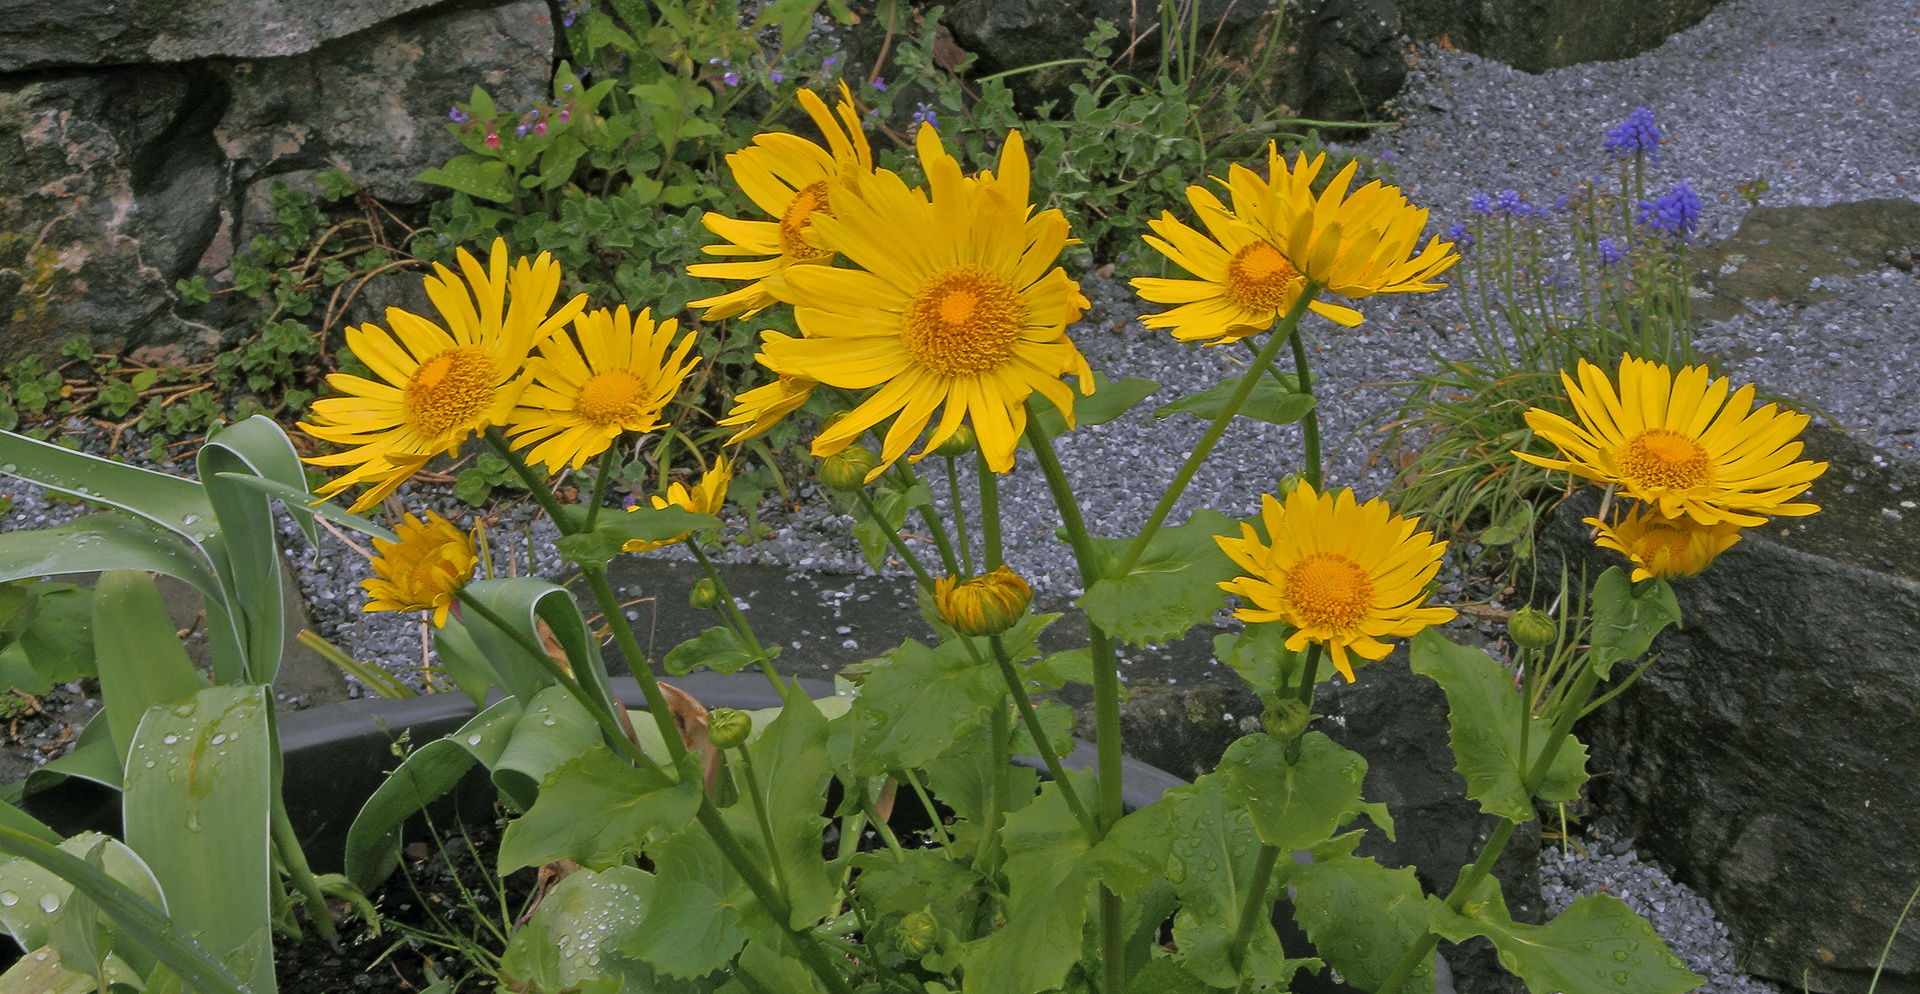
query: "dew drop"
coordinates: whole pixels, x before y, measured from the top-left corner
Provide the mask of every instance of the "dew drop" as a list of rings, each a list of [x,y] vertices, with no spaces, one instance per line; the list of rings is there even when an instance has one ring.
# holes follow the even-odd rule
[[[482,740],[482,734],[475,732],[468,737],[467,741],[470,746],[476,746],[480,744]]]
[[[18,903],[18,895],[10,891],[0,892],[0,906],[13,907]]]
[[[145,764],[145,768],[151,769],[156,766],[156,761],[152,760],[148,760]]]
[[[1612,977],[1615,982],[1623,986],[1627,984],[1630,977],[1629,971],[1624,970],[1618,970],[1613,972]]]
[[[179,739],[178,735],[172,734],[168,734],[163,739],[163,743],[169,745],[176,744]]]
[[[224,734],[216,734],[211,740],[211,744],[216,746],[221,744],[226,741],[227,736]]]
[[[48,914],[52,914],[58,911],[62,901],[58,895],[52,893],[48,893],[43,895],[39,898],[38,903],[42,910]]]

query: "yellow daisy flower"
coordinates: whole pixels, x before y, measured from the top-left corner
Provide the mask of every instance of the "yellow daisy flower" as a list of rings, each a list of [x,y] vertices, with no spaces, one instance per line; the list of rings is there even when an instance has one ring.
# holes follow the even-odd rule
[[[1423,248],[1417,243],[1427,224],[1428,211],[1411,206],[1398,188],[1374,181],[1348,194],[1359,163],[1350,161],[1316,198],[1310,187],[1327,159],[1323,152],[1309,164],[1303,151],[1291,170],[1275,145],[1270,143],[1268,180],[1237,164],[1230,168],[1228,183],[1239,219],[1251,225],[1304,277],[1325,286],[1329,292],[1352,299],[1387,293],[1432,292],[1445,286],[1431,281],[1460,260],[1451,243],[1432,236]]]
[[[1584,522],[1597,530],[1596,545],[1620,552],[1632,561],[1634,569],[1630,580],[1636,582],[1653,577],[1671,578],[1692,576],[1704,570],[1716,558],[1740,540],[1740,525],[1725,520],[1713,525],[1702,525],[1687,517],[1667,518],[1635,506],[1609,526],[1597,517],[1584,518]]]
[[[363,611],[432,611],[434,627],[444,626],[451,604],[459,590],[471,579],[479,562],[472,537],[430,510],[425,523],[409,512],[396,529],[400,542],[390,542],[378,537],[372,538],[377,554],[370,564],[376,577],[359,581],[370,597]]]
[[[756,312],[774,303],[783,272],[795,264],[830,264],[834,252],[820,245],[809,228],[816,213],[832,213],[828,193],[831,188],[854,185],[873,170],[872,156],[847,84],[841,82],[837,119],[818,96],[804,88],[797,92],[801,104],[829,143],[826,149],[794,134],[772,133],[757,135],[752,145],[726,157],[733,177],[744,193],[775,222],[734,219],[708,211],[702,224],[727,241],[702,248],[707,255],[754,258],[748,261],[688,265],[688,274],[705,279],[753,280],[748,286],[689,303],[690,307],[704,307],[703,320],[712,321]]]
[[[650,501],[655,510],[676,506],[693,513],[717,515],[723,507],[732,478],[732,466],[728,459],[723,456],[717,458],[695,486],[690,488],[679,482],[671,483],[664,497],[658,494],[650,496]],[[651,541],[636,539],[623,543],[623,551],[641,553],[652,551],[684,540],[692,532],[686,532],[667,540]],[[636,508],[628,507],[629,513]]]
[[[763,341],[764,362],[775,371],[850,390],[879,389],[813,440],[812,453],[832,456],[896,413],[871,480],[903,455],[939,410],[941,415],[917,461],[970,420],[984,457],[995,472],[1009,472],[1026,419],[1025,400],[1037,390],[1072,423],[1072,392],[1060,379],[1069,372],[1078,376],[1082,391],[1092,391],[1091,370],[1064,330],[1089,306],[1076,283],[1054,264],[1068,237],[1069,223],[1057,209],[1035,213],[1029,205],[1029,162],[1019,132],[1009,132],[996,171],[969,182],[930,126],[918,133],[919,158],[929,179],[931,196],[911,189],[892,172],[880,171],[858,192],[835,190],[833,215],[815,214],[814,231],[859,269],[795,266],[785,276],[803,337],[770,336]]]
[[[648,308],[633,318],[624,304],[613,310],[601,309],[581,314],[573,320],[578,341],[562,332],[551,336],[538,345],[539,356],[529,364],[529,382],[508,422],[515,449],[535,444],[528,460],[556,470],[569,462],[576,471],[608,448],[623,432],[649,432],[661,426],[660,413],[676,394],[698,359],[688,357],[697,337],[689,333],[673,346],[679,323],[671,318],[656,325]]]
[[[1412,636],[1428,626],[1452,621],[1457,612],[1446,607],[1422,607],[1446,546],[1377,499],[1358,505],[1350,491],[1317,495],[1310,484],[1302,483],[1282,501],[1263,494],[1262,520],[1272,545],[1263,544],[1253,526],[1243,523],[1241,538],[1216,537],[1218,544],[1247,574],[1218,585],[1250,605],[1237,609],[1235,617],[1248,622],[1282,622],[1296,629],[1285,645],[1297,653],[1316,641],[1326,647],[1336,669],[1351,682],[1355,679],[1349,652],[1371,661],[1384,658],[1392,649],[1383,639]]]
[[[504,239],[494,240],[486,269],[463,248],[456,255],[465,283],[439,263],[423,284],[447,327],[396,307],[385,312],[391,332],[370,323],[346,330],[347,345],[380,381],[337,372],[327,382],[344,396],[319,399],[311,405],[313,421],[297,425],[308,434],[347,449],[304,460],[314,465],[355,467],[317,490],[324,499],[361,483],[369,486],[350,508],[356,513],[373,506],[412,476],[435,454],[453,452],[472,434],[506,422],[524,384],[516,379],[532,346],[585,309],[584,293],[553,310],[561,279],[560,266],[546,254],[510,263]]]
[[[732,410],[717,423],[723,427],[738,427],[738,431],[726,441],[729,446],[764,433],[786,416],[805,404],[818,384],[815,380],[774,370],[778,376],[775,381],[744,391],[734,397]],[[791,338],[776,331],[763,331],[763,342],[770,338]],[[764,366],[771,365],[763,350],[755,358]]]
[[[1148,223],[1153,232],[1145,241],[1196,279],[1137,277],[1130,282],[1141,298],[1153,303],[1180,305],[1171,310],[1141,317],[1148,328],[1168,328],[1176,340],[1221,345],[1265,331],[1294,306],[1307,281],[1274,243],[1239,221],[1235,213],[1252,205],[1242,204],[1236,191],[1235,210],[1229,211],[1213,194],[1200,186],[1189,186],[1186,194],[1208,234],[1180,222],[1169,212]],[[1346,327],[1358,326],[1363,319],[1358,310],[1314,299],[1308,309]]]
[[[1623,356],[1617,392],[1603,369],[1581,360],[1578,384],[1564,371],[1561,376],[1581,425],[1542,409],[1530,409],[1525,418],[1535,433],[1559,447],[1564,459],[1552,459],[1519,452],[1521,458],[1546,468],[1566,470],[1600,484],[1614,484],[1628,496],[1657,507],[1662,517],[1686,516],[1707,527],[1727,521],[1742,527],[1763,524],[1767,515],[1802,516],[1817,512],[1817,504],[1789,503],[1826,470],[1828,464],[1796,460],[1804,446],[1793,440],[1811,419],[1770,404],[1754,410],[1754,386],[1748,385],[1730,395],[1729,379],[1710,380],[1706,366],[1683,367],[1676,376],[1664,365]]]

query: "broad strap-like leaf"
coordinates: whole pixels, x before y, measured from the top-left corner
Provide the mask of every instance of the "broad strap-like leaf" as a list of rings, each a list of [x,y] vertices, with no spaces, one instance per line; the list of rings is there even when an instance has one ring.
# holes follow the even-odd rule
[[[1229,952],[1255,872],[1262,844],[1246,811],[1228,801],[1220,774],[1202,776],[1191,785],[1168,792],[1163,802],[1171,806],[1172,854],[1167,867],[1182,906],[1172,928],[1181,963],[1190,972],[1216,988],[1237,988],[1241,979],[1229,963]],[[1256,925],[1243,966],[1246,973],[1282,982],[1311,960],[1288,961],[1270,921]],[[1267,908],[1283,894],[1277,876],[1270,880]]]
[[[1323,842],[1358,815],[1365,814],[1392,839],[1394,825],[1384,805],[1361,801],[1361,787],[1367,768],[1366,759],[1317,732],[1308,732],[1301,738],[1299,759],[1288,764],[1284,745],[1265,733],[1252,733],[1231,744],[1216,768],[1228,803],[1244,808],[1251,816],[1255,830],[1264,843],[1289,851],[1310,848]]]
[[[170,704],[191,696],[206,686],[180,642],[156,584],[145,571],[111,570],[100,573],[93,599],[93,640],[102,699],[122,762],[133,747],[133,733],[151,705]]]
[[[1331,964],[1347,982],[1366,991],[1376,989],[1407,951],[1428,932],[1428,909],[1413,868],[1387,869],[1371,859],[1351,855],[1364,833],[1352,832],[1335,838],[1313,849],[1311,863],[1289,865],[1284,881],[1294,890],[1295,919],[1327,963]],[[1431,994],[1435,989],[1435,971],[1430,961],[1420,965],[1400,989],[1408,994]]]
[[[1609,567],[1594,585],[1591,603],[1592,628],[1590,636],[1593,658],[1591,662],[1603,680],[1609,678],[1614,663],[1631,660],[1646,652],[1657,635],[1669,625],[1681,623],[1681,614],[1674,591],[1664,578],[1656,578],[1637,584],[1631,583],[1625,571],[1618,567]]]
[[[563,652],[571,671],[586,692],[610,713],[619,707],[608,682],[597,642],[593,639],[572,595],[562,587],[534,578],[479,580],[466,587],[468,593],[517,629],[532,645],[543,645],[538,623],[543,621]],[[496,670],[515,684],[505,688],[526,700],[554,681],[537,660],[529,659],[518,643],[471,611],[461,615],[469,635]],[[609,623],[624,623],[619,619],[609,619]]]
[[[569,858],[589,868],[613,867],[637,857],[657,834],[676,835],[692,821],[701,797],[702,772],[695,756],[677,782],[658,769],[640,769],[614,756],[607,747],[597,742],[582,753],[552,771],[540,785],[538,797],[526,813],[509,824],[501,844],[498,869],[502,876],[517,869]]]
[[[1126,577],[1100,579],[1076,602],[1103,631],[1134,644],[1163,643],[1183,634],[1195,626],[1209,622],[1226,599],[1218,584],[1236,576],[1237,567],[1214,540],[1217,535],[1238,535],[1238,523],[1217,511],[1201,509],[1182,525],[1162,528],[1151,539],[1139,562]],[[1113,563],[1123,556],[1131,539],[1093,539],[1097,549]]]
[[[115,742],[108,714],[99,714],[82,729],[72,750],[34,770],[26,777],[23,794],[30,795],[50,787],[69,777],[75,777],[118,791],[123,787],[123,761]]]
[[[73,892],[73,885],[45,868],[23,858],[0,856],[0,890],[22,897],[11,904],[0,902],[0,922],[23,949],[34,950],[47,944],[53,924]],[[159,910],[166,910],[165,896],[153,871],[138,854],[116,839],[93,832],[84,832],[65,840],[49,839],[63,851],[84,859],[97,850],[99,869]],[[44,839],[45,825],[32,833]]]
[[[416,748],[367,800],[349,828],[345,850],[345,876],[364,892],[373,893],[399,865],[402,826],[409,817],[454,788],[476,761],[491,768],[505,750],[526,706],[510,696],[475,716],[453,734]]]
[[[1284,377],[1285,384],[1270,375],[1264,375],[1255,385],[1239,409],[1237,415],[1280,425],[1298,422],[1314,409],[1316,402],[1312,395],[1299,392],[1293,388],[1293,377]],[[1228,377],[1204,392],[1188,396],[1164,405],[1153,412],[1156,418],[1163,419],[1179,413],[1190,414],[1208,422],[1217,418],[1231,396],[1240,386],[1242,377]]]
[[[942,753],[952,741],[985,716],[988,707],[997,705],[1005,689],[998,673],[990,663],[977,662],[958,639],[932,649],[909,639],[871,670],[851,711],[854,733],[851,763],[854,774],[872,777],[896,770],[919,768]]]
[[[1473,936],[1484,936],[1494,943],[1501,965],[1520,977],[1534,994],[1678,994],[1696,989],[1706,979],[1688,971],[1643,918],[1617,897],[1601,894],[1581,896],[1549,923],[1537,926],[1513,922],[1494,877],[1483,881],[1458,915],[1436,897],[1426,899],[1433,930],[1448,941],[1461,942]]]
[[[1534,817],[1533,801],[1524,784],[1524,776],[1541,754],[1552,730],[1550,721],[1526,715],[1520,692],[1504,667],[1482,651],[1455,644],[1429,628],[1411,640],[1411,671],[1428,676],[1440,684],[1449,701],[1449,740],[1456,757],[1456,768],[1467,781],[1466,796],[1479,802],[1483,811],[1523,823]],[[1548,802],[1572,800],[1585,780],[1586,748],[1569,734],[1536,794]],[[1520,756],[1520,729],[1522,720],[1531,721],[1527,757]]]
[[[321,518],[353,531],[392,542],[397,542],[398,538],[393,532],[364,517],[350,513],[337,505],[327,502],[304,504],[305,510],[315,517]],[[283,484],[275,480],[249,474],[223,472],[215,475],[240,487],[251,489],[280,499],[291,508],[293,502],[301,502],[311,496],[304,486],[294,486]]]
[[[217,526],[214,511],[202,487],[191,480],[141,468],[8,432],[0,432],[0,473],[19,477],[47,488],[131,512],[197,542],[213,534]]]
[[[306,507],[305,477],[297,455],[282,428],[266,416],[256,415],[211,435],[195,457],[205,496],[213,508],[228,562],[221,574],[229,607],[238,610],[246,641],[247,680],[254,683],[271,683],[277,671],[284,639],[283,566],[278,548],[278,531],[267,494],[233,484],[231,477],[250,475],[275,481],[300,493],[300,498],[282,502],[312,544],[318,541],[312,514]]]
[[[592,717],[565,688],[555,685],[542,690],[529,702],[500,755],[490,765],[492,781],[507,802],[522,811],[528,810],[536,803],[540,785],[555,771],[604,740],[598,726]]]

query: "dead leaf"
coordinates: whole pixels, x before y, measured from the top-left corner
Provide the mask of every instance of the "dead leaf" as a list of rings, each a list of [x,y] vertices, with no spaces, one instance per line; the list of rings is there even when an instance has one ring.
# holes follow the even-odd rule
[[[700,752],[705,772],[705,787],[710,796],[716,792],[717,776],[721,760],[721,751],[712,745],[708,736],[708,710],[692,696],[670,684],[660,683],[660,688],[667,701],[671,715],[684,745],[690,750]]]

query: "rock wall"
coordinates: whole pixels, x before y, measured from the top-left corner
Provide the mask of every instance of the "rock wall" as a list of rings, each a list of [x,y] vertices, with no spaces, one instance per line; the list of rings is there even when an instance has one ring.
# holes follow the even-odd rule
[[[455,154],[459,144],[444,129],[448,107],[481,83],[505,106],[526,106],[546,96],[555,50],[554,29],[545,0],[480,3],[392,0],[298,5],[274,0],[118,3],[38,0],[10,9],[0,28],[0,354],[53,354],[66,339],[88,334],[102,350],[176,346],[193,355],[218,346],[222,332],[176,316],[173,283],[202,271],[215,289],[236,247],[244,247],[266,220],[266,191],[275,178],[306,186],[318,171],[340,167],[381,199],[400,206],[423,204],[432,194],[411,177]]]
[[[1415,41],[1440,42],[1534,73],[1584,62],[1621,60],[1657,47],[1671,35],[1699,23],[1720,0],[1454,0],[1396,0],[1402,22]]]

